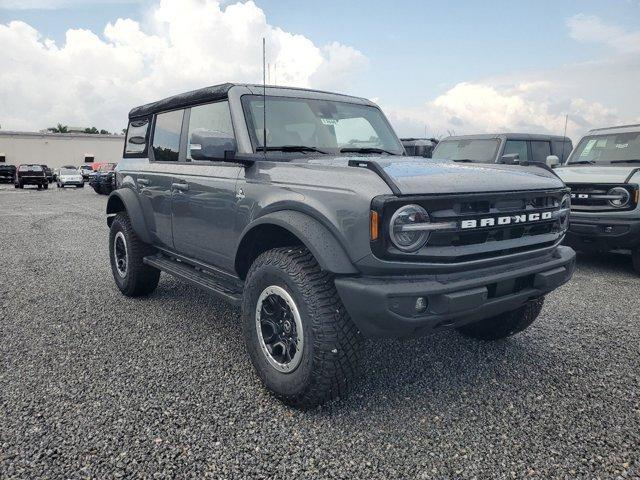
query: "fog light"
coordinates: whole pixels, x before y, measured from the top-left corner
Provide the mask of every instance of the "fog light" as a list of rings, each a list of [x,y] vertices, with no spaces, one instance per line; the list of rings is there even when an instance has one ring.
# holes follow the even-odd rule
[[[418,313],[422,313],[427,310],[428,303],[427,299],[424,297],[418,297],[415,304],[415,311]]]

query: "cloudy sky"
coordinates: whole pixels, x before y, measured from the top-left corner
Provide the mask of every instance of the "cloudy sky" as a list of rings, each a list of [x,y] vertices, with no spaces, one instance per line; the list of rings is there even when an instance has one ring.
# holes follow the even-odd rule
[[[271,83],[327,89],[372,98],[384,108],[400,136],[431,136],[494,131],[563,132],[565,114],[569,115],[568,132],[574,139],[592,127],[640,121],[640,0],[584,0],[465,2],[330,0],[317,1],[287,0],[224,1],[204,0],[0,0],[0,127],[5,130],[37,130],[59,123],[118,131],[125,126],[126,113],[133,106],[187,90],[228,81],[257,82],[261,80],[261,38],[266,36]]]

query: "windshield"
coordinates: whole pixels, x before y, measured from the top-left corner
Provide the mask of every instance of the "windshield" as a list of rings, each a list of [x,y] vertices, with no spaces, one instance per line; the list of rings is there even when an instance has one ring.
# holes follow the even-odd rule
[[[568,160],[568,164],[573,164],[583,163],[587,164],[594,163],[606,164],[636,160],[640,162],[640,132],[627,132],[629,133],[609,134],[587,136],[582,139]]]
[[[22,165],[18,168],[20,172],[41,172],[43,171],[41,166],[39,165]]]
[[[296,147],[307,147],[311,151],[326,153],[339,153],[346,150],[353,152],[372,153],[382,153],[381,151],[402,156],[404,150],[398,139],[379,109],[372,106],[333,101],[286,97],[276,97],[268,96],[266,116],[267,149],[276,149],[283,146]],[[258,95],[244,95],[242,100],[248,127],[254,148],[258,151],[263,147],[263,126],[264,106],[263,97]]]
[[[74,169],[61,169],[60,171],[60,175],[77,175],[78,173],[78,171]]]
[[[433,153],[432,158],[437,159],[462,160],[480,163],[495,163],[499,142],[497,139],[460,139],[458,140],[446,140],[439,142]]]

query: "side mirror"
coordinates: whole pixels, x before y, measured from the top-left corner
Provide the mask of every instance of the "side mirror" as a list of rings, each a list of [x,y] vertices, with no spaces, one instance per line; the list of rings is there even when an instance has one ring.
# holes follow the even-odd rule
[[[221,136],[229,134],[221,134],[221,132],[208,132],[194,133],[190,137],[189,149],[192,160],[225,160],[233,157],[237,148],[236,140],[230,136]]]
[[[546,165],[550,167],[551,168],[555,168],[560,165],[560,161],[558,156],[554,155],[550,155],[546,157]]]
[[[516,165],[520,163],[519,156],[519,154],[506,154],[501,157],[501,163],[503,163],[509,165]]]

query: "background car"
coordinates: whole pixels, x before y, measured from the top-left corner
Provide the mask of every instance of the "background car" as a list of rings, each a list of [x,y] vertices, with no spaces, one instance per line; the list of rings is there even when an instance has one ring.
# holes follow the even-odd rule
[[[16,167],[13,165],[0,165],[0,182],[5,182],[9,183],[14,181],[15,176],[16,172]]]
[[[89,183],[96,193],[103,195],[109,195],[115,188],[115,177],[114,170],[117,165],[116,163],[106,163],[100,165],[95,173],[90,176]]]
[[[90,173],[91,173],[95,172],[91,165],[84,164],[79,166],[78,169],[81,173],[85,181],[88,181]]]
[[[405,149],[407,156],[431,158],[434,148],[438,144],[438,140],[434,138],[400,138],[401,141]]]
[[[39,191],[41,188],[48,189],[49,183],[42,165],[34,164],[20,164],[17,169],[15,179],[15,188],[24,188],[25,185],[36,185]]]
[[[43,168],[45,174],[46,180],[47,178],[48,183],[52,183],[54,180],[53,176],[53,172],[51,168],[44,164],[41,164],[42,169]]]
[[[64,168],[64,167],[59,170],[58,174],[57,183],[58,188],[63,188],[67,186],[74,186],[78,188],[84,187],[84,179],[80,171],[74,168]]]

